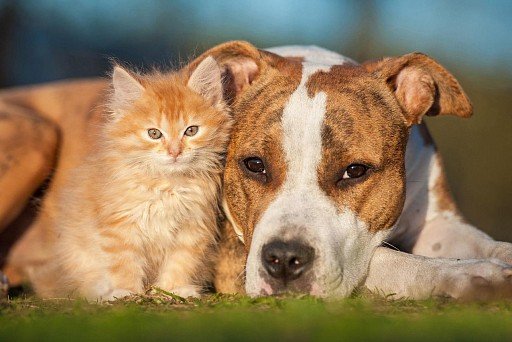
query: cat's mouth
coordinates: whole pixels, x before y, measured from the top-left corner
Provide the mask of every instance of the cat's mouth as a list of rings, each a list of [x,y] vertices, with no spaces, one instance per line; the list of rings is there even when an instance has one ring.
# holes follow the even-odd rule
[[[156,172],[171,173],[182,172],[186,172],[195,170],[203,164],[202,162],[196,163],[196,157],[194,153],[185,153],[181,154],[175,158],[175,157],[168,155],[157,155],[152,158],[152,166]]]
[[[185,154],[184,156],[183,154],[176,157],[168,156],[166,159],[166,164],[171,166],[174,167],[180,167],[185,166],[190,163],[192,159],[193,159],[191,155]]]

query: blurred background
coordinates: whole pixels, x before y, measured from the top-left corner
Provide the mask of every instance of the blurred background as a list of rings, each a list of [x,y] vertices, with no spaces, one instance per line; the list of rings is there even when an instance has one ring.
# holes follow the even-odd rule
[[[0,87],[9,87],[75,77],[104,76],[109,68],[108,58],[112,56],[140,67],[175,63],[223,41],[243,38],[261,47],[289,44],[314,44],[334,50],[359,61],[390,55],[398,55],[419,50],[434,57],[456,75],[474,103],[475,116],[468,120],[447,117],[426,119],[443,154],[451,187],[462,211],[470,221],[498,239],[512,241],[512,1],[504,0],[437,0],[425,1],[297,0],[291,1],[269,0],[247,1],[225,0],[173,0],[0,0]]]

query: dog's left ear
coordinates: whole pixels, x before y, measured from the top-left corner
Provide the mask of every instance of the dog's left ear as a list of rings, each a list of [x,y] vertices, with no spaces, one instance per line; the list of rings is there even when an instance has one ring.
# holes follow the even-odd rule
[[[228,105],[240,94],[252,85],[259,75],[262,70],[267,64],[262,54],[256,47],[249,43],[244,41],[231,41],[216,46],[208,50],[198,57],[189,63],[186,69],[190,75],[194,73],[196,69],[199,69],[205,59],[214,58],[220,67],[222,72],[222,82],[224,99]]]
[[[408,125],[420,123],[424,115],[432,116],[441,115],[453,115],[461,117],[470,117],[472,113],[472,105],[456,78],[433,59],[421,53],[412,53],[402,56],[364,63],[363,67],[384,81],[394,94],[403,110]]]

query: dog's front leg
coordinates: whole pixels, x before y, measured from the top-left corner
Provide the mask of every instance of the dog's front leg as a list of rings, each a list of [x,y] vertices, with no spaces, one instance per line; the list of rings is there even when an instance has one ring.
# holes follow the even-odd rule
[[[462,219],[455,214],[447,213],[441,213],[434,219],[427,222],[419,234],[416,242],[412,250],[413,254],[439,258],[487,259],[492,258],[498,259],[508,264],[512,265],[512,243],[495,241],[487,235],[473,226],[464,222]]]
[[[375,252],[371,260],[367,277],[364,285],[371,291],[393,298],[424,299],[432,297],[447,297],[468,300],[484,300],[500,298],[512,298],[512,265],[508,265],[498,260],[492,259],[483,260],[475,259],[465,260],[457,259],[431,258],[409,254],[385,248],[380,246]]]

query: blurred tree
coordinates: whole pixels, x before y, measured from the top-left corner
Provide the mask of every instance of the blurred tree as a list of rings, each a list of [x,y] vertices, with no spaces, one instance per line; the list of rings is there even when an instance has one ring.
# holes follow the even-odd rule
[[[375,0],[351,0],[350,3],[358,15],[357,26],[354,31],[355,33],[344,48],[351,53],[351,57],[357,61],[360,62],[373,58],[373,54],[375,53],[376,37],[376,30],[378,27],[378,21],[377,8]]]
[[[8,66],[7,62],[9,45],[11,45],[10,41],[12,38],[12,33],[17,14],[15,2],[13,1],[7,1],[5,2],[0,2],[0,69],[0,87],[1,87],[7,84],[6,69]]]

